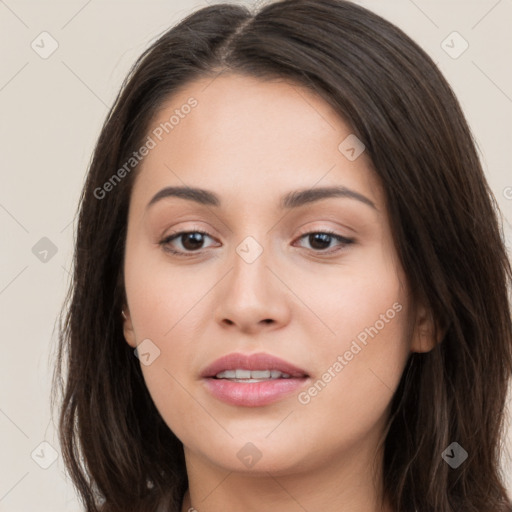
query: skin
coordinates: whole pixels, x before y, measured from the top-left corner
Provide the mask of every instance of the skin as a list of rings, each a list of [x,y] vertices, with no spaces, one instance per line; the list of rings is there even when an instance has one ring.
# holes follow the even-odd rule
[[[150,126],[164,122],[192,96],[199,104],[142,160],[131,196],[124,268],[127,299],[124,324],[125,341],[133,348],[148,337],[161,353],[150,365],[141,365],[146,385],[164,421],[184,444],[189,484],[181,512],[194,508],[200,512],[273,510],[296,511],[392,512],[387,501],[382,509],[378,501],[382,492],[382,444],[390,402],[410,353],[427,351],[433,347],[432,328],[424,306],[412,307],[405,278],[394,247],[382,189],[366,152],[351,162],[337,147],[352,131],[325,101],[310,91],[282,80],[267,81],[234,74],[223,74],[214,79],[202,79],[188,85],[164,104]],[[302,391],[318,380],[366,327],[373,326],[396,302],[403,307],[306,406],[294,393],[273,404],[252,408],[225,404],[207,392],[198,374],[210,363],[229,352],[269,352],[306,370],[311,378]],[[288,211],[279,209],[279,197],[292,190],[334,185],[346,186],[371,200],[376,208],[349,197],[328,198]],[[146,210],[146,205],[159,190],[170,185],[200,187],[214,192],[221,197],[222,207],[204,206],[182,198],[165,198]],[[209,233],[195,247],[182,237],[168,244],[192,257],[170,255],[159,242],[172,233],[201,229]],[[249,265],[235,249],[249,235],[264,249],[261,255]],[[343,247],[334,237],[321,246],[304,233],[322,233],[327,229],[356,241]],[[262,458],[249,469],[236,455],[249,441],[257,447]]]

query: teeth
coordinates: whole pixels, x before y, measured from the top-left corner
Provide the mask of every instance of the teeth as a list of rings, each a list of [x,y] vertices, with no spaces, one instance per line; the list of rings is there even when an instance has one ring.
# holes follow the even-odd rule
[[[276,370],[253,370],[237,369],[235,370],[226,370],[221,372],[216,375],[216,378],[221,379],[227,379],[246,380],[252,382],[257,382],[261,380],[265,380],[283,378],[290,378],[290,375]]]
[[[234,370],[228,370],[221,372],[215,376],[218,378],[225,378],[232,379],[236,378],[236,371]]]
[[[271,372],[268,370],[264,370],[266,371],[253,371],[249,372],[251,376],[251,378],[258,379],[269,379],[271,376]],[[239,378],[238,376],[237,374],[237,378]],[[238,375],[238,370],[237,373]]]
[[[236,369],[235,372],[236,373],[235,376],[236,379],[250,379],[251,377],[251,371],[245,370]]]

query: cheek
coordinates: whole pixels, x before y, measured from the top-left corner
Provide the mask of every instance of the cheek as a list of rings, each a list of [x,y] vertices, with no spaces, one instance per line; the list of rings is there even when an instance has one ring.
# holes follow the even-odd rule
[[[200,339],[194,335],[198,324],[208,317],[208,301],[207,292],[215,283],[214,276],[207,272],[181,272],[175,269],[161,256],[155,257],[155,250],[150,254],[147,248],[126,245],[129,249],[125,263],[125,284],[127,297],[137,343],[150,339],[152,343],[150,364],[140,364],[146,385],[156,407],[170,428],[180,437],[190,435],[194,430],[193,424],[189,424],[185,411],[190,412],[195,403],[191,397],[190,368],[193,368],[197,354],[201,349]]]
[[[166,343],[170,340],[179,340],[176,334],[191,318],[190,313],[194,314],[194,310],[214,283],[214,276],[206,272],[191,271],[192,266],[181,270],[178,266],[173,267],[171,263],[166,259],[162,249],[142,247],[133,243],[132,247],[128,246],[128,251],[125,263],[125,284],[129,307],[138,341],[147,338],[154,339]]]
[[[399,382],[409,354],[409,307],[405,279],[391,252],[384,253],[379,250],[365,259],[334,272],[327,279],[303,281],[303,294],[309,289],[308,303],[325,325],[320,326],[316,318],[303,323],[303,330],[308,330],[308,322],[315,327],[315,333],[309,328],[310,338],[315,340],[314,350],[317,373],[311,387],[304,393],[299,401],[308,411],[329,411],[329,417],[343,423],[347,429],[352,428],[346,421],[348,412],[356,423],[353,428],[370,427],[385,411]]]
[[[394,259],[394,252],[376,244],[373,248],[349,255],[340,265],[319,267],[318,273],[298,271],[297,276],[290,276],[290,282],[297,283],[293,289],[299,297],[304,298],[304,302],[312,314],[296,314],[294,320],[301,324],[302,328],[311,335],[314,327],[315,352],[320,355],[329,355],[343,353],[350,348],[353,340],[359,340],[367,349],[367,355],[386,356],[392,344],[402,349],[406,338],[403,334],[407,324],[407,292],[404,275]],[[370,348],[369,340],[387,340],[386,343],[373,343]]]

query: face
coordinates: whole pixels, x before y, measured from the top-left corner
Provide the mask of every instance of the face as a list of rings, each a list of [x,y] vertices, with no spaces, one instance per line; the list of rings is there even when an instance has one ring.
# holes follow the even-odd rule
[[[394,249],[384,195],[367,154],[351,134],[351,129],[320,97],[296,85],[229,74],[193,82],[163,105],[148,131],[150,149],[139,166],[130,201],[124,271],[127,300],[124,330],[127,343],[139,351],[144,378],[158,411],[189,453],[213,466],[232,471],[291,473],[347,459],[354,453],[371,452],[383,430],[392,397],[411,351],[426,351],[425,337],[413,335],[411,326],[426,327],[422,309],[413,316],[406,281]],[[280,378],[270,381],[268,373],[223,374],[230,379],[202,377],[205,370],[219,358],[235,353],[244,356],[267,354],[261,360],[236,359],[213,369],[281,370]],[[186,187],[209,191],[196,196],[156,194],[167,187]],[[315,191],[338,188],[338,194]],[[283,361],[298,371],[296,376]]]

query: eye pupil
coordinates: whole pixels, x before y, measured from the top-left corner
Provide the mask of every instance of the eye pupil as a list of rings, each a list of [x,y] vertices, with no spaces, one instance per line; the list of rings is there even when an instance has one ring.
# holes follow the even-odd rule
[[[315,233],[310,235],[309,234],[311,246],[314,248],[319,249],[324,249],[327,247],[329,247],[331,239],[331,235],[324,233]],[[315,246],[317,241],[320,241],[320,246]]]
[[[201,247],[203,241],[202,239],[204,235],[202,233],[196,232],[190,232],[192,233],[187,233],[182,235],[182,239],[183,245],[187,250],[193,250]],[[187,246],[188,242],[192,242],[192,246]]]

